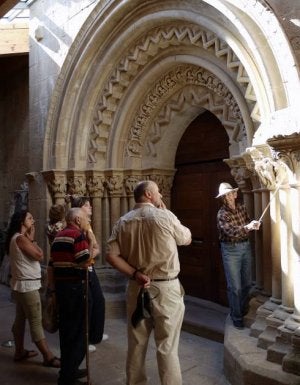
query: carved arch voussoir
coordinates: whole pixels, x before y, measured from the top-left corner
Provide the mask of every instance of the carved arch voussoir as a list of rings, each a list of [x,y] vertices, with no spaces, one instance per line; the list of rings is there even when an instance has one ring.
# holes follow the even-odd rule
[[[244,96],[255,113],[255,117],[259,120],[259,113],[256,103],[256,98],[248,76],[246,71],[239,59],[227,43],[210,31],[202,29],[197,25],[183,25],[179,26],[169,26],[157,28],[150,31],[139,41],[133,46],[130,47],[126,54],[115,66],[97,101],[92,124],[90,131],[90,139],[88,153],[88,159],[90,163],[96,163],[99,158],[105,159],[107,147],[107,142],[117,108],[129,85],[142,69],[161,51],[171,46],[177,46],[180,52],[180,46],[189,46],[202,48],[208,51],[225,64],[229,73],[234,73],[238,84],[241,90],[244,90]],[[131,153],[137,152],[140,145],[139,141],[131,141]]]
[[[224,126],[230,139],[230,142],[243,140],[246,134],[244,129],[243,118],[237,102],[234,97],[225,84],[212,73],[200,67],[192,65],[181,65],[167,74],[155,84],[146,97],[144,102],[140,105],[130,129],[127,145],[127,156],[132,157],[140,157],[144,146],[146,147],[149,155],[156,156],[156,145],[160,140],[162,136],[164,127],[168,125],[173,117],[183,112],[187,105],[200,106],[205,108],[215,114]]]

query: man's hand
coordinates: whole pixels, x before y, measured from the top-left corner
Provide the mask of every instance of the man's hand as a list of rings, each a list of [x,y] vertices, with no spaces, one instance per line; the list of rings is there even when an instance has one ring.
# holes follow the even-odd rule
[[[166,205],[165,204],[161,199],[160,202],[157,206],[157,208],[164,209],[166,209]]]
[[[145,288],[150,286],[150,282],[151,282],[150,278],[146,275],[139,271],[137,271],[135,275],[135,279],[137,283],[141,286]]]
[[[248,224],[244,226],[248,231],[257,230],[259,230],[261,223],[262,222],[254,220],[252,221]]]

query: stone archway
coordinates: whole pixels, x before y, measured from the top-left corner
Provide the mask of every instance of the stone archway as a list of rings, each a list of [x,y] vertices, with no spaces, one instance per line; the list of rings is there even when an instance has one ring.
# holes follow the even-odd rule
[[[187,126],[203,108],[210,110],[220,119],[230,139],[230,157],[227,161],[249,207],[258,215],[267,204],[271,194],[258,180],[253,159],[246,149],[252,146],[264,146],[270,138],[279,133],[289,113],[297,110],[296,100],[299,94],[299,81],[294,60],[287,41],[276,17],[265,1],[231,0],[192,0],[185,2],[174,0],[159,1],[135,0],[107,2],[104,8],[100,2],[87,20],[70,50],[56,85],[49,113],[44,151],[44,175],[53,201],[65,200],[66,186],[72,186],[74,192],[91,195],[95,212],[101,213],[94,221],[93,225],[96,233],[103,241],[103,251],[112,223],[133,205],[133,187],[138,180],[148,178],[156,181],[168,199],[173,181],[176,148]],[[263,237],[255,242],[268,248],[268,258],[258,260],[256,275],[269,294],[271,286],[271,272],[266,273],[270,262],[270,225],[268,221]],[[294,118],[287,131],[292,133],[299,122]],[[286,146],[279,141],[275,146]],[[276,276],[280,282],[279,269]],[[281,294],[279,287],[274,288]]]
[[[234,95],[235,101],[243,113],[243,123],[247,132],[247,144],[251,144],[254,132],[261,121],[266,122],[273,108],[285,108],[287,103],[284,90],[277,88],[275,93],[271,96],[269,90],[273,82],[279,84],[280,74],[277,63],[277,59],[268,52],[269,79],[264,79],[265,72],[256,70],[261,66],[262,52],[251,52],[251,46],[243,47],[240,43],[249,44],[246,40],[247,36],[235,31],[240,23],[253,23],[253,19],[245,14],[239,16],[238,9],[221,0],[219,10],[204,2],[192,2],[189,12],[175,1],[166,2],[164,7],[155,2],[142,4],[130,1],[116,9],[114,1],[110,5],[108,15],[104,21],[100,6],[96,8],[86,23],[71,50],[58,82],[49,116],[45,148],[50,148],[52,152],[45,151],[44,169],[54,168],[99,169],[114,167],[111,153],[115,151],[116,137],[128,138],[131,128],[128,122],[130,115],[139,114],[136,103],[140,104],[140,91],[134,84],[153,84],[153,79],[158,79],[179,60],[180,65],[182,51],[190,56],[189,63],[210,71],[227,86],[234,86],[241,95]],[[153,78],[146,77],[156,64],[169,60],[161,69],[153,70]],[[109,25],[114,32],[105,42],[103,37]],[[256,32],[262,44],[260,25],[251,31],[254,37]],[[134,106],[128,109],[125,100],[133,100]],[[235,18],[230,23],[228,19],[229,14],[234,14]],[[123,147],[117,153],[124,157],[125,151]],[[269,18],[275,18],[266,7]],[[126,13],[126,22],[120,22]],[[240,107],[243,103],[248,111]],[[85,46],[84,55],[80,48]],[[67,136],[67,148],[64,140]],[[256,12],[263,12],[257,7]]]
[[[55,88],[52,105],[49,114],[45,144],[44,173],[54,202],[63,199],[67,185],[79,193],[89,193],[95,200],[97,208],[106,214],[95,223],[99,236],[105,243],[112,222],[132,205],[132,182],[144,177],[163,177],[162,186],[168,198],[171,186],[177,145],[186,128],[203,107],[210,110],[221,120],[230,139],[230,156],[238,156],[253,144],[253,139],[258,129],[265,128],[274,109],[287,107],[287,97],[282,87],[277,87],[274,93],[270,95],[270,87],[281,78],[276,57],[272,55],[270,38],[261,36],[260,24],[253,31],[253,35],[257,34],[261,43],[267,44],[270,76],[260,71],[266,48],[252,50],[248,34],[243,28],[240,33],[238,28],[242,22],[253,26],[253,16],[241,13],[241,8],[248,5],[238,6],[236,1],[219,1],[218,9],[207,1],[192,1],[188,10],[177,0],[163,2],[142,2],[133,0],[121,4],[112,1],[104,12],[100,5],[96,7],[86,22],[71,49]],[[269,18],[275,18],[268,9],[264,8]],[[263,12],[257,6],[257,12]],[[229,20],[230,15],[236,17]]]

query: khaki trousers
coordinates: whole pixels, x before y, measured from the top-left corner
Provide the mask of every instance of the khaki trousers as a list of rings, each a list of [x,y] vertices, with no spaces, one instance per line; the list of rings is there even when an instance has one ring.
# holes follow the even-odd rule
[[[182,379],[180,365],[178,355],[178,347],[181,328],[183,320],[185,306],[183,301],[184,291],[178,279],[172,281],[154,282],[149,289],[150,295],[152,299],[152,317],[141,321],[135,329],[131,324],[131,316],[135,309],[139,287],[135,281],[130,281],[128,287],[127,296],[128,336],[128,348],[126,369],[127,377],[127,385],[147,385],[147,380],[145,365],[145,361],[149,338],[153,329],[154,336],[157,352],[157,361],[159,374],[162,385],[182,385]]]

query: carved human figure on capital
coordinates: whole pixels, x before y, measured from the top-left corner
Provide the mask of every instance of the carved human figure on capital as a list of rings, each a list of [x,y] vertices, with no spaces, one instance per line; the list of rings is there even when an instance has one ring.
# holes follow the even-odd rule
[[[288,176],[287,167],[284,162],[276,160],[270,157],[266,156],[261,152],[255,148],[248,149],[248,150],[254,162],[254,168],[262,183],[265,186],[270,190],[276,188],[278,185],[286,183],[288,180]]]

